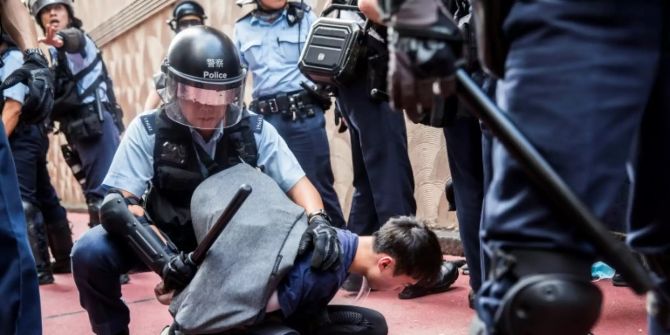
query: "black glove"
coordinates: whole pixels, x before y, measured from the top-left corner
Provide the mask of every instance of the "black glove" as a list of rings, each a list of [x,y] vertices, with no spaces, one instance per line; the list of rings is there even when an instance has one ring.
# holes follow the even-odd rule
[[[197,268],[196,264],[191,260],[190,255],[182,252],[173,256],[164,268],[162,277],[167,290],[180,290],[187,286],[196,274]]]
[[[0,92],[19,83],[25,84],[29,89],[22,108],[21,120],[28,123],[37,123],[45,119],[53,108],[53,104],[54,92],[53,87],[54,78],[47,61],[41,53],[35,52],[30,52],[26,56],[23,66],[11,73],[0,86]]]
[[[323,213],[310,215],[308,228],[302,236],[299,244],[298,255],[302,255],[313,248],[312,260],[311,264],[312,268],[323,271],[332,270],[337,270],[341,264],[342,252],[336,229],[331,225],[327,216]]]

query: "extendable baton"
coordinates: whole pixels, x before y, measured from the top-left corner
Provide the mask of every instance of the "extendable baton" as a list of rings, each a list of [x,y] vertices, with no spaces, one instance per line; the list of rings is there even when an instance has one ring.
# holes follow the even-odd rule
[[[223,231],[232,218],[236,213],[252,191],[252,187],[247,184],[242,184],[239,188],[229,203],[226,207],[217,221],[210,229],[196,248],[190,255],[191,260],[197,265],[202,264],[208,251]]]

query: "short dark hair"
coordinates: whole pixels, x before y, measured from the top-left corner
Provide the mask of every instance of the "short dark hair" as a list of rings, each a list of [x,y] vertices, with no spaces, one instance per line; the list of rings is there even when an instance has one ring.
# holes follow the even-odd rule
[[[377,253],[385,253],[393,257],[396,263],[394,275],[407,275],[422,282],[427,283],[436,280],[439,275],[442,263],[442,253],[438,238],[423,220],[407,216],[402,216],[389,219],[378,231],[373,234],[373,250]]]

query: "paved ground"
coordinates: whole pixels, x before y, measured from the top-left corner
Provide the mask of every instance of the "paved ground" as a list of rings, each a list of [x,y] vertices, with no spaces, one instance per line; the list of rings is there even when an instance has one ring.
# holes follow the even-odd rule
[[[356,304],[376,309],[386,315],[391,335],[458,335],[467,334],[468,325],[474,313],[467,306],[467,276],[461,276],[450,291],[440,294],[412,300],[400,300],[396,298],[396,292],[373,292],[366,299],[356,302],[341,291],[333,302]],[[41,286],[44,335],[75,334],[91,334],[86,313],[79,305],[77,292],[71,275],[56,275],[56,284]],[[598,283],[605,293],[605,304],[600,322],[594,330],[594,335],[620,335],[647,334],[644,319],[644,299],[633,295],[628,289],[614,288],[608,281]],[[157,335],[163,327],[172,321],[165,307],[156,302],[153,296],[152,289],[159,279],[152,273],[131,274],[131,282],[123,287],[124,298],[131,311],[131,335]],[[80,236],[86,229],[86,216],[82,214],[70,214],[69,217],[74,224],[75,236]]]

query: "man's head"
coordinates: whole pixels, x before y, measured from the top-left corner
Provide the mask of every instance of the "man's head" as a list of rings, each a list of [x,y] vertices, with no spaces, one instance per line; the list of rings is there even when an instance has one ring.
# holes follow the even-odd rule
[[[166,87],[163,95],[166,115],[174,121],[205,133],[217,128],[233,126],[241,119],[241,113],[244,81],[247,72],[241,65],[238,53],[234,44],[225,34],[213,28],[204,26],[196,26],[185,29],[177,34],[170,44],[167,57],[162,67],[163,71],[166,75]]]
[[[186,28],[193,26],[203,25],[207,17],[202,6],[198,2],[191,0],[181,0],[174,6],[172,19],[167,22],[170,28],[177,33]]]
[[[398,217],[391,219],[373,234],[373,250],[377,255],[377,262],[376,267],[369,269],[366,277],[371,288],[382,290],[390,290],[405,286],[414,284],[420,281],[429,281],[438,277],[442,261],[442,255],[440,245],[436,235],[429,229],[425,223],[413,217]]]
[[[73,26],[80,28],[81,26],[81,21],[74,17],[73,4],[73,0],[32,0],[30,6],[31,12],[44,32],[48,26],[58,31]]]

